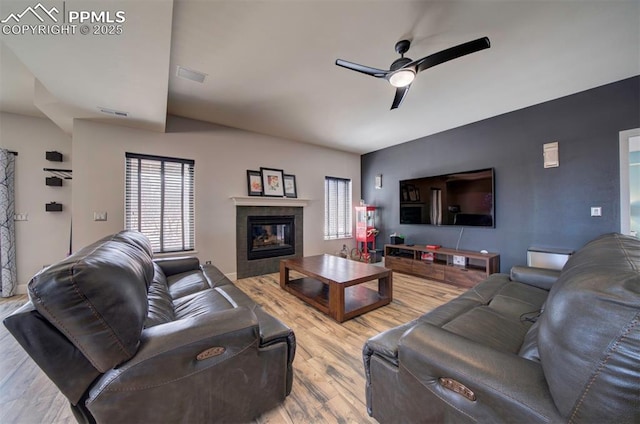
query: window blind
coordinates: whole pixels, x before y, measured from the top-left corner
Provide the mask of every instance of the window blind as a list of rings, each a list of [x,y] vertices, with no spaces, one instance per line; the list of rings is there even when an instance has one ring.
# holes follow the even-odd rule
[[[325,177],[325,213],[324,240],[352,237],[352,199],[351,180],[347,179],[332,177]]]
[[[125,222],[126,229],[140,231],[150,240],[154,253],[186,251],[194,250],[194,172],[195,164],[193,160],[146,155],[126,152]]]

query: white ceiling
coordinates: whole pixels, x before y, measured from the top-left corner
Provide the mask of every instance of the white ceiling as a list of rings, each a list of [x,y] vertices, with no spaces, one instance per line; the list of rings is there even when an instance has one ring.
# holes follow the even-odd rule
[[[71,134],[73,118],[91,119],[163,132],[167,113],[357,153],[369,152],[640,74],[640,1],[542,0],[469,0],[465,1],[279,0],[247,1],[233,0],[43,1],[42,5],[67,10],[120,10],[126,13],[121,35],[0,35],[0,111],[47,117]],[[420,73],[400,109],[389,111],[395,90],[385,81],[334,66],[338,58],[386,70],[395,58],[394,44],[405,37],[413,41],[407,56],[416,59],[482,36],[490,37],[491,48],[443,64]],[[0,20],[34,5],[39,1],[1,1]],[[176,77],[176,65],[208,74],[203,84]],[[100,106],[129,113],[125,119],[99,113]]]

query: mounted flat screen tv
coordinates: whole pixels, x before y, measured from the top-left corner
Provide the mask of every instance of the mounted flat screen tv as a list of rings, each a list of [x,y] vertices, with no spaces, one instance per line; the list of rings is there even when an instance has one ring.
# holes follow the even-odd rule
[[[400,224],[422,224],[444,226],[448,225],[463,226],[495,227],[494,168],[485,169],[418,178],[400,181]]]

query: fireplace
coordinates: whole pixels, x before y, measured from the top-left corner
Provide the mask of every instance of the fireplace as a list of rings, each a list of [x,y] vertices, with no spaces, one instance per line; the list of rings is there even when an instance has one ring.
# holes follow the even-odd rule
[[[295,253],[295,216],[247,216],[247,259],[252,260],[268,258],[291,255]]]
[[[237,278],[243,278],[271,273],[278,272],[281,260],[287,258],[302,257],[304,246],[303,227],[303,207],[293,206],[269,206],[237,205],[236,210],[236,250]]]

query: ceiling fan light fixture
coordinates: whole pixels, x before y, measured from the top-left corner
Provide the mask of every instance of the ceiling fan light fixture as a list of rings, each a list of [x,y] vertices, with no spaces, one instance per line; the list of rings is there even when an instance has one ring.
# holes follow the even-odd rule
[[[414,71],[410,69],[402,69],[397,71],[390,75],[389,79],[389,83],[393,86],[399,88],[407,86],[412,83],[416,75]]]

